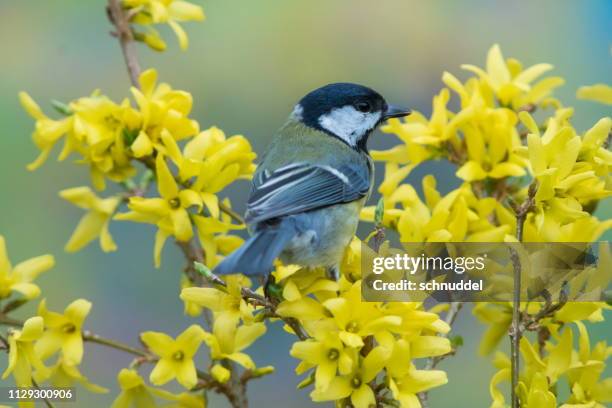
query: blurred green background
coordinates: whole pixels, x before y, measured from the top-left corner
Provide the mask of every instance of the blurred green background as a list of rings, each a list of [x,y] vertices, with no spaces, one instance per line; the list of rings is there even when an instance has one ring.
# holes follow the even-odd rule
[[[143,68],[157,67],[163,80],[192,93],[195,101],[193,115],[204,128],[216,124],[229,134],[246,134],[260,154],[275,130],[282,124],[295,102],[305,93],[328,82],[347,81],[362,83],[378,90],[390,101],[430,114],[432,96],[441,86],[440,76],[445,69],[465,78],[459,67],[462,62],[483,65],[487,49],[498,41],[506,57],[513,56],[527,64],[550,62],[568,82],[557,94],[566,104],[576,106],[575,125],[582,131],[610,112],[609,107],[574,99],[576,87],[597,82],[611,82],[612,4],[609,0],[512,2],[478,0],[424,2],[400,0],[370,1],[363,0],[255,1],[193,1],[203,5],[208,18],[205,22],[185,24],[192,44],[187,52],[180,52],[173,36],[166,31],[170,51],[160,54],[138,47]],[[111,228],[120,250],[104,255],[95,243],[75,255],[65,254],[62,248],[82,213],[58,197],[58,189],[89,184],[87,170],[67,162],[59,164],[52,159],[34,174],[24,168],[38,153],[29,138],[33,123],[18,105],[17,92],[25,89],[50,113],[49,99],[71,100],[99,88],[117,101],[128,94],[128,79],[117,43],[110,35],[102,0],[0,1],[0,234],[6,236],[12,263],[47,252],[56,255],[57,266],[38,280],[52,310],[61,310],[73,299],[84,296],[95,304],[86,326],[99,334],[136,344],[139,331],[158,330],[176,335],[192,321],[182,315],[178,277],[184,262],[175,246],[167,243],[160,271],[152,266],[153,227],[126,223],[114,223]],[[459,354],[440,365],[449,372],[449,384],[430,393],[431,407],[484,407],[489,405],[488,382],[494,370],[488,360],[477,356],[476,350],[482,329],[467,311],[459,319],[456,330],[467,342]],[[274,364],[278,372],[252,384],[248,395],[253,406],[311,407],[306,390],[296,391],[297,378],[292,374],[296,361],[287,355],[292,339],[275,326],[272,333],[259,340],[250,351],[258,365]],[[87,344],[83,372],[95,382],[114,389],[107,395],[78,394],[76,406],[108,407],[116,392],[115,374],[132,359],[121,352]],[[425,165],[410,176],[415,185],[425,173],[437,172],[446,191],[457,182],[445,165]],[[242,212],[248,184],[244,182],[227,192]],[[371,148],[391,146],[396,139],[379,133],[371,137]],[[610,337],[610,322],[592,326],[594,340]],[[611,217],[610,203],[598,210],[599,217]],[[227,406],[214,396],[211,406]]]

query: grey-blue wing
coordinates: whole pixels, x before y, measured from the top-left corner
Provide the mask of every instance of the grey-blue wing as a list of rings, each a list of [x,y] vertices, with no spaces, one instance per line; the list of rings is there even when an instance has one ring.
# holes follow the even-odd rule
[[[351,164],[335,167],[305,163],[295,163],[279,168],[272,172],[262,171],[254,181],[254,187],[247,205],[246,219],[247,223],[256,223],[276,218],[326,207],[337,204],[355,201],[367,195],[370,187],[370,176],[368,167]]]

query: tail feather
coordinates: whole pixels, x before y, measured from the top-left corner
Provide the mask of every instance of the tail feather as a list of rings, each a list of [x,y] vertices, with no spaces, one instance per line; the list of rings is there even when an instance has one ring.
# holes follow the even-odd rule
[[[280,254],[287,244],[293,237],[296,231],[293,223],[288,220],[284,220],[273,227],[263,228],[247,239],[245,243],[216,266],[213,272],[219,275],[234,274],[241,273],[247,275],[268,275],[272,270],[274,261]]]

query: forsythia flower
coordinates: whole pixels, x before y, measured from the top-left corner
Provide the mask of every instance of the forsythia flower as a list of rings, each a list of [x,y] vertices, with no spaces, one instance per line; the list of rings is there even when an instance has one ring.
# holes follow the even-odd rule
[[[76,187],[60,191],[60,196],[78,207],[88,210],[88,213],[83,216],[65,247],[66,251],[71,252],[77,251],[85,246],[93,240],[99,237],[100,245],[104,252],[108,252],[116,250],[116,246],[108,230],[108,226],[111,219],[121,200],[119,197],[100,198],[87,187]]]
[[[79,370],[77,366],[68,364],[62,358],[58,358],[57,362],[52,366],[50,368],[50,374],[47,369],[42,371],[38,370],[32,375],[36,381],[40,383],[48,380],[52,386],[61,388],[72,387],[76,384],[80,385],[91,392],[98,393],[107,393],[108,389],[105,388],[90,382],[88,378],[83,375]]]
[[[191,189],[180,189],[168,167],[164,157],[160,154],[156,159],[156,167],[158,191],[161,197],[155,198],[132,197],[128,205],[132,212],[118,214],[115,218],[121,220],[129,220],[138,222],[153,223],[158,226],[155,245],[155,266],[159,267],[161,250],[166,239],[170,235],[175,235],[178,241],[187,241],[194,235],[188,208],[195,207],[200,210],[202,206],[202,202],[198,193]]]
[[[475,73],[492,89],[502,105],[507,105],[517,108],[529,103],[538,103],[554,89],[564,83],[562,79],[557,77],[547,78],[535,84],[531,84],[543,74],[554,67],[549,64],[537,64],[523,70],[521,63],[513,59],[504,60],[499,45],[495,44],[488,52],[486,64],[486,71],[473,65],[467,64],[462,65],[462,68]]]
[[[601,147],[612,127],[612,118],[603,118],[581,138],[575,132],[568,120],[572,113],[571,109],[558,110],[554,117],[549,120],[545,132],[541,135],[538,127],[532,117],[526,113],[521,113],[521,119],[530,132],[527,137],[530,166],[534,177],[538,182],[538,189],[535,196],[536,206],[535,213],[526,227],[526,240],[541,241],[570,241],[576,238],[566,233],[571,230],[572,224],[584,218],[589,219],[591,215],[582,208],[589,203],[609,196],[612,192],[606,185],[606,180],[601,178],[599,174],[608,178],[612,164],[612,155],[600,151],[605,149]],[[584,242],[596,240],[598,236],[589,237]],[[610,227],[610,222],[602,224],[604,230]],[[582,144],[587,144],[583,150]]]
[[[334,400],[339,400],[350,397],[351,402],[355,408],[368,408],[376,404],[375,395],[369,383],[374,379],[384,366],[389,355],[389,350],[383,347],[379,346],[370,351],[367,356],[360,360],[359,364],[355,364],[352,370],[348,374],[339,376],[333,378],[328,386],[324,388],[315,388],[311,394],[311,398],[316,402]]]
[[[390,194],[384,196],[385,211],[383,220],[384,224],[394,227],[400,234],[400,241],[405,242],[444,242],[448,241],[485,242],[502,242],[507,239],[509,235],[515,227],[514,215],[493,198],[478,199],[468,183],[442,197],[436,189],[436,180],[432,175],[428,175],[422,180],[425,202],[421,201],[413,187],[408,183],[391,190]],[[362,212],[362,219],[373,220],[374,214],[374,207],[366,207]],[[490,221],[493,217],[504,222],[500,227]],[[396,204],[401,204],[402,208],[396,208]]]
[[[215,323],[225,327],[233,327],[237,325],[241,319],[245,323],[249,324],[253,322],[253,306],[247,303],[242,296],[242,287],[249,287],[250,283],[249,279],[241,275],[231,275],[226,278],[227,287],[225,291],[214,288],[206,287],[193,287],[183,289],[180,295],[181,299],[186,302],[192,302],[202,307],[205,307],[215,313]]]
[[[162,134],[166,132],[178,141],[197,134],[199,130],[199,124],[188,117],[192,108],[192,96],[188,92],[172,89],[170,85],[163,83],[157,84],[157,70],[149,69],[141,73],[139,80],[142,89],[132,87],[131,91],[140,111],[138,131],[132,131],[136,136],[129,148],[138,159],[153,153],[154,144],[159,142]]]
[[[315,375],[315,388],[326,390],[335,376],[337,371],[342,375],[346,375],[351,372],[354,361],[354,349],[350,349],[345,346],[340,339],[337,332],[332,332],[325,330],[320,330],[314,333],[315,338],[308,340],[294,343],[289,354],[303,361],[296,371],[300,374],[306,369],[316,366]]]
[[[163,405],[165,406],[185,408],[183,407],[205,408],[206,404],[203,398],[193,395],[186,396],[185,394],[176,395],[166,391],[152,387],[146,385],[141,376],[135,370],[123,368],[118,374],[117,379],[121,389],[120,393],[114,401],[110,408],[145,408],[158,406],[155,401],[155,396],[173,402],[169,405]]]
[[[32,387],[32,368],[34,368],[45,377],[48,377],[49,369],[45,367],[37,352],[34,349],[34,342],[40,339],[43,333],[43,320],[39,317],[33,317],[25,321],[22,330],[15,330],[9,333],[8,339],[9,343],[9,349],[8,366],[2,375],[2,379],[6,379],[12,372],[18,387]]]
[[[153,24],[163,24],[167,23],[175,33],[179,41],[181,49],[185,50],[188,46],[188,39],[187,35],[183,29],[178,23],[184,21],[203,21],[205,18],[202,8],[189,2],[180,0],[122,0],[123,5],[129,9],[133,9],[138,11],[133,19],[133,22],[148,27],[149,31],[147,34],[150,37],[142,39],[154,49],[159,50],[165,49],[165,44],[159,36],[158,32],[150,26]]]
[[[266,327],[264,323],[255,323],[247,325],[228,327],[221,322],[215,320],[212,333],[205,332],[204,340],[210,349],[211,359],[216,360],[228,359],[241,365],[247,369],[255,370],[255,365],[250,356],[241,351],[247,348],[258,338],[266,332]]]
[[[12,292],[18,292],[24,295],[25,298],[29,300],[39,296],[40,292],[39,287],[31,282],[40,274],[53,267],[55,262],[53,256],[49,255],[44,255],[24,261],[12,267],[8,256],[4,237],[0,234],[0,299],[9,297]]]
[[[40,355],[42,359],[46,359],[59,350],[62,350],[62,357],[64,362],[69,365],[76,365],[80,364],[83,356],[83,349],[82,326],[85,319],[89,313],[92,305],[89,301],[82,299],[78,299],[69,304],[65,309],[63,314],[50,311],[46,308],[46,301],[44,298],[40,303],[38,309],[38,315],[43,319],[46,330],[40,339],[36,344],[36,352]]]
[[[143,159],[153,153],[153,145],[158,142],[162,131],[168,132],[178,140],[197,134],[199,130],[198,122],[188,118],[192,105],[192,98],[189,93],[173,89],[166,83],[157,84],[157,72],[151,68],[140,75],[141,90],[132,87],[132,93],[138,108],[134,108],[127,97],[119,105],[97,91],[89,97],[80,98],[65,105],[61,105],[62,119],[54,120],[43,114],[39,106],[23,91],[18,95],[24,108],[36,121],[35,130],[32,137],[41,154],[27,169],[33,170],[37,168],[46,160],[55,144],[63,137],[65,143],[58,159],[63,160],[75,151],[83,158],[79,161],[90,165],[93,186],[99,190],[105,189],[105,177],[117,182],[127,180],[135,174],[136,170],[132,163],[133,157]]]
[[[175,378],[184,388],[191,389],[197,384],[197,377],[195,365],[193,359],[203,340],[204,332],[200,326],[194,324],[188,328],[175,339],[173,339],[166,334],[158,332],[145,332],[141,334],[141,339],[152,352],[160,357],[160,358],[150,375],[150,381],[156,385],[162,385]]]

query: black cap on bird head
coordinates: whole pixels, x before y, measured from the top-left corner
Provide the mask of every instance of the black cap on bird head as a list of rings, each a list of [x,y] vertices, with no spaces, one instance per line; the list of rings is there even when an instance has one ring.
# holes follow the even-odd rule
[[[298,120],[308,126],[327,133],[338,138],[352,147],[360,149],[365,151],[368,137],[373,130],[384,121],[390,118],[406,116],[410,114],[410,110],[389,105],[379,93],[365,86],[349,83],[334,83],[319,88],[304,96],[294,109],[292,116],[293,120]]]

